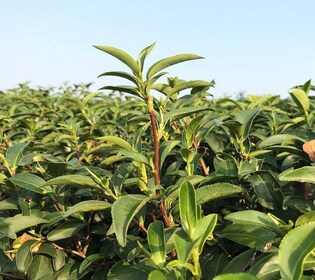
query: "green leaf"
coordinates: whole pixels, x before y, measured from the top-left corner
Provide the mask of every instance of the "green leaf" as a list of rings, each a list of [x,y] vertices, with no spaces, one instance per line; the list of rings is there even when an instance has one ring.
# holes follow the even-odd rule
[[[11,239],[16,239],[17,237],[15,231],[6,223],[0,220],[0,240],[4,237],[9,237]]]
[[[178,259],[179,264],[184,265],[187,263],[191,255],[193,249],[198,240],[190,241],[188,241],[177,234],[174,237],[174,241]]]
[[[113,265],[108,274],[107,277],[108,280],[129,280],[133,279],[142,280],[147,280],[148,278],[148,273],[142,270],[138,269],[133,265],[123,260],[118,262],[117,262]]]
[[[260,112],[260,110],[254,109],[248,109],[237,114],[236,118],[234,119],[244,125],[244,129],[242,135],[242,139],[244,140],[248,138],[252,125],[254,120]]]
[[[180,153],[185,162],[188,164],[192,162],[196,154],[191,150],[187,148],[181,148],[180,151]]]
[[[228,274],[223,274],[215,277],[213,280],[260,280],[257,277],[249,273],[230,273]]]
[[[280,244],[279,251],[279,260],[280,272],[283,280],[287,280],[294,279],[298,280],[301,279],[304,261],[306,257],[315,247],[315,222],[311,222],[300,226],[290,231],[283,239]]]
[[[203,204],[211,200],[227,197],[233,196],[237,194],[239,194],[244,190],[239,186],[228,183],[215,183],[215,184],[203,186],[203,187],[196,189],[196,200],[198,205]]]
[[[9,178],[9,182],[10,181],[14,184],[20,187],[37,193],[44,194],[52,191],[49,187],[43,187],[43,186],[46,182],[41,178],[31,173],[19,173]]]
[[[304,143],[306,140],[296,135],[288,134],[277,134],[279,135],[274,135],[270,136],[258,143],[258,148],[261,149],[269,146],[280,145],[283,143],[288,141],[291,140],[291,139],[300,141]]]
[[[154,47],[156,43],[154,43],[150,45],[143,49],[139,54],[137,61],[138,67],[139,65],[140,73],[142,73],[144,67],[144,63],[146,58],[152,50]]]
[[[173,149],[174,147],[180,144],[180,141],[176,140],[165,140],[160,146],[160,169],[162,169],[163,164],[166,158],[170,153]]]
[[[156,222],[151,223],[148,228],[148,233],[147,235],[149,247],[152,254],[152,257],[155,261],[157,265],[163,264],[164,263],[166,259],[165,242],[164,230],[164,226],[163,222],[159,221],[154,221]]]
[[[304,90],[299,88],[296,88],[291,91],[290,94],[293,100],[300,109],[305,113],[307,113],[309,109],[310,105],[309,99],[307,94]]]
[[[120,92],[128,93],[135,96],[144,98],[144,97],[140,95],[140,94],[136,88],[132,86],[128,86],[120,85],[118,86],[105,86],[100,88],[99,90],[110,90]]]
[[[278,254],[263,254],[261,258],[254,263],[248,272],[256,275],[259,279],[263,280],[267,280],[280,279],[279,262]]]
[[[52,260],[53,269],[56,271],[58,271],[63,268],[66,264],[65,254],[64,252],[60,250],[56,250],[56,255]]]
[[[28,143],[17,143],[19,144],[15,144],[9,147],[6,152],[6,159],[12,169],[16,169],[18,165],[21,158],[22,158],[24,149],[30,144]]]
[[[200,59],[204,58],[202,57],[197,55],[191,54],[181,54],[169,57],[168,57],[158,61],[155,63],[148,69],[146,77],[148,81],[151,77],[152,77],[157,73],[166,68],[179,63],[191,60]]]
[[[223,268],[222,274],[231,273],[244,272],[246,269],[251,263],[255,255],[256,251],[256,249],[255,248],[251,248],[246,251],[238,255],[232,259],[224,269]]]
[[[199,87],[208,88],[214,85],[212,84],[214,83],[210,83],[202,80],[191,80],[193,81],[189,81],[181,83],[173,88],[171,95],[178,92],[191,88]]]
[[[311,212],[306,213],[298,217],[298,218],[295,223],[295,225],[296,227],[310,222],[315,222],[315,211],[311,211]]]
[[[116,170],[111,181],[112,185],[115,190],[117,194],[121,194],[122,188],[123,188],[123,184],[125,181],[129,176],[135,169],[132,163],[126,163],[121,165],[116,169]]]
[[[98,78],[104,76],[112,76],[121,77],[126,79],[132,82],[136,85],[138,86],[139,84],[137,80],[134,76],[129,74],[129,73],[121,71],[108,71],[106,72],[105,72],[99,75]]]
[[[115,201],[112,207],[112,216],[116,237],[119,243],[122,247],[126,246],[126,241],[128,228],[132,220],[135,216],[147,202],[155,198],[155,196],[148,197],[144,195],[140,195],[134,194],[136,195],[126,195],[121,197]]]
[[[164,122],[167,123],[168,121],[182,118],[186,116],[192,115],[194,113],[200,112],[202,111],[209,110],[211,109],[207,106],[203,106],[205,107],[182,107],[184,108],[173,109],[165,114],[164,117]]]
[[[193,239],[193,235],[195,230],[198,219],[197,209],[196,198],[195,190],[192,184],[188,181],[184,181],[181,185],[179,189],[179,203],[180,217],[183,229],[187,234],[191,240]]]
[[[151,272],[148,277],[148,280],[167,280],[165,273],[160,270],[155,270]]]
[[[292,170],[292,169],[282,172],[279,176],[279,180],[282,181],[293,181],[302,182],[315,183],[315,166],[305,166],[300,168]]]
[[[225,219],[233,222],[234,223],[243,224],[244,226],[248,224],[264,227],[269,229],[272,230],[277,233],[281,233],[282,232],[273,221],[270,216],[262,212],[254,210],[246,210],[242,211],[239,211],[229,214],[224,217]]]
[[[29,268],[28,273],[29,279],[36,280],[51,279],[53,279],[49,277],[56,277],[52,274],[54,273],[52,266],[51,258],[48,257],[44,255],[38,254],[36,254]],[[63,279],[58,277],[59,278],[52,278],[55,279]]]
[[[92,265],[96,262],[105,258],[102,255],[98,253],[96,254],[92,254],[87,256],[82,262],[79,269],[79,273],[83,273],[81,272],[85,271]]]
[[[47,181],[43,186],[62,185],[70,185],[79,186],[96,188],[101,189],[101,186],[96,183],[93,179],[87,176],[81,175],[62,175],[64,176],[59,176],[54,178]]]
[[[8,198],[10,199],[5,199],[1,201],[0,202],[0,211],[9,210],[18,210],[17,204],[19,203],[14,199],[12,199]]]
[[[193,145],[194,138],[196,133],[196,131],[204,117],[204,114],[193,119],[189,124],[186,130],[184,130],[183,135],[183,142],[186,147],[189,148]]]
[[[277,234],[270,230],[259,226],[249,224],[245,226],[242,224],[233,224],[227,226],[222,230],[221,235],[222,236],[233,241],[242,245],[247,246],[252,248],[264,246],[268,243],[272,243]]]
[[[127,150],[128,150],[132,151],[133,149],[131,145],[125,140],[119,137],[113,136],[102,136],[104,137],[99,137],[96,139],[103,141],[109,142],[114,144],[118,146]]]
[[[7,223],[14,232],[18,232],[31,227],[39,225],[39,224],[48,223],[48,221],[44,219],[34,216],[23,216],[19,214],[15,216],[8,218],[5,219],[4,222]]]
[[[18,271],[22,273],[26,272],[31,264],[33,259],[32,249],[35,245],[39,244],[39,241],[35,240],[27,240],[21,245],[17,251],[16,255],[16,259],[15,261]]]
[[[283,205],[283,196],[280,190],[280,187],[278,182],[269,171],[256,171],[249,176],[248,180],[252,185],[255,192],[258,198],[258,202],[263,206],[269,209],[281,209]]]
[[[315,205],[314,205],[313,201],[310,200],[303,197],[297,196],[289,196],[291,197],[286,197],[284,202],[284,206],[287,207],[298,210],[299,211],[303,213],[306,213],[315,210]]]
[[[73,220],[69,220],[67,221],[50,232],[47,236],[47,240],[51,241],[55,241],[68,238],[72,236],[82,229],[82,228],[86,227],[86,224],[81,221]]]
[[[193,240],[197,241],[198,245],[198,251],[199,255],[201,255],[203,250],[204,245],[206,241],[212,233],[215,228],[217,221],[217,215],[215,214],[209,214],[197,222],[196,228],[194,232]]]
[[[78,203],[73,206],[62,215],[65,217],[65,218],[78,213],[82,212],[86,212],[99,211],[111,208],[112,205],[108,202],[103,201],[91,200],[86,200],[88,201],[83,201]]]
[[[143,163],[150,167],[151,166],[146,156],[138,152],[134,151],[132,151],[124,149],[120,149],[118,155],[122,155],[133,160],[138,162]]]
[[[135,75],[139,75],[140,70],[138,65],[134,59],[128,54],[122,50],[119,49],[114,47],[108,46],[93,46],[96,48],[107,53],[112,56],[120,60],[121,61],[130,68]]]

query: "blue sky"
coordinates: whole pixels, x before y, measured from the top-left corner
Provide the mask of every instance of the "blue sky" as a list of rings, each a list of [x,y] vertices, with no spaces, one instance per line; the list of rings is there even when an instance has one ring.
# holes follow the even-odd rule
[[[214,95],[235,94],[243,90],[248,94],[280,94],[285,97],[290,87],[302,83],[311,78],[315,79],[315,39],[314,22],[315,0],[266,0],[262,1],[244,0],[235,1],[231,0],[212,1],[202,0],[162,0],[158,1],[130,0],[101,1],[65,0],[44,1],[40,0],[11,0],[0,2],[0,89],[11,88],[22,82],[31,81],[31,85],[58,86],[67,81],[71,83],[94,83],[92,89],[96,89],[106,84],[117,84],[121,82],[104,78],[97,79],[97,75],[105,71],[114,70],[126,70],[120,62],[95,49],[91,45],[110,45],[123,49],[135,57],[141,49],[153,42],[158,42],[147,62],[147,66],[159,59],[180,53],[195,53],[203,56],[207,59],[189,62],[169,68],[170,76],[178,76],[184,80],[197,79],[210,80],[215,79],[217,85],[213,91]]]

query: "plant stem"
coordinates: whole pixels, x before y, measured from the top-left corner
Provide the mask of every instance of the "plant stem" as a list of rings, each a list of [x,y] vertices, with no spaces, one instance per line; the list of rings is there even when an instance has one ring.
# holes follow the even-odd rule
[[[159,138],[157,126],[154,114],[153,98],[152,96],[148,96],[147,103],[151,124],[153,137],[154,151],[154,178],[155,184],[156,186],[160,185],[159,157],[160,157],[159,149],[160,147],[159,142]],[[166,209],[165,206],[164,201],[161,199],[159,206],[162,215],[166,226],[169,229],[172,225],[167,215]],[[161,190],[156,190],[156,195],[160,197],[161,196],[160,191]]]

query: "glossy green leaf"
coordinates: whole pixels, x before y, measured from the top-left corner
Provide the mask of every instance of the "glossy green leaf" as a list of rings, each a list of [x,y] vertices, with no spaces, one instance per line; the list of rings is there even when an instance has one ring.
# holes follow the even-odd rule
[[[101,186],[98,184],[91,178],[87,176],[81,175],[65,175],[63,176],[59,176],[54,178],[47,181],[43,186],[62,185],[70,185],[95,188],[101,189]]]
[[[155,270],[151,272],[148,277],[148,280],[167,280],[165,273],[166,272],[162,272],[161,270]]]
[[[315,222],[315,211],[310,211],[312,212],[308,212],[298,217],[298,218],[295,223],[295,225],[296,227],[310,222]]]
[[[292,170],[292,169],[285,171],[279,175],[279,180],[282,181],[293,181],[302,182],[315,183],[315,166],[306,166],[299,168]]]
[[[232,259],[224,269],[223,268],[222,274],[244,272],[246,269],[251,263],[255,255],[256,251],[256,249],[255,248],[251,248],[243,252]]]
[[[244,226],[248,224],[250,224],[267,228],[281,234],[281,231],[271,218],[270,216],[262,212],[254,210],[246,210],[242,211],[239,211],[229,214],[224,217],[225,219],[233,222],[234,223],[243,224]]]
[[[121,261],[117,262],[113,265],[108,274],[107,277],[108,280],[128,280],[132,279],[143,280],[147,280],[149,274],[142,270],[138,269],[137,268],[136,266],[132,265],[126,261]]]
[[[301,279],[303,267],[303,263],[306,257],[315,247],[315,222],[311,222],[300,226],[290,231],[283,239],[280,244],[279,251],[279,260],[280,272],[283,280],[295,279],[297,280]]]
[[[107,53],[112,56],[120,60],[121,61],[131,69],[134,74],[138,75],[139,73],[139,67],[134,59],[128,54],[122,50],[119,49],[114,47],[108,46],[93,46],[96,48]]]
[[[304,90],[299,88],[296,88],[291,91],[290,94],[293,100],[300,109],[304,112],[308,112],[310,105],[309,99],[307,94]]]
[[[279,184],[270,172],[266,171],[257,171],[249,175],[248,180],[251,184],[258,198],[258,202],[263,206],[269,209],[281,209],[283,205],[283,196],[280,190]]]
[[[16,256],[16,260],[15,260],[18,271],[23,273],[27,271],[33,260],[32,248],[36,245],[39,244],[39,241],[35,240],[27,240],[21,245],[17,251]]]
[[[16,169],[19,163],[19,162],[23,155],[23,153],[25,149],[29,144],[27,143],[17,143],[19,144],[15,144],[8,148],[6,152],[6,159],[12,169]]]
[[[154,221],[156,222],[151,223],[148,228],[148,232],[147,237],[149,246],[152,256],[152,257],[155,261],[157,265],[162,264],[165,262],[166,258],[165,245],[164,226],[163,222],[159,221]]]
[[[8,179],[14,184],[20,187],[37,193],[44,194],[48,192],[51,192],[51,188],[47,187],[43,187],[43,185],[47,182],[41,178],[31,173],[25,173],[19,173]]]
[[[260,280],[257,277],[249,273],[230,273],[228,274],[223,274],[215,277],[213,280]]]
[[[264,246],[268,243],[272,243],[277,234],[269,229],[254,225],[249,224],[245,226],[242,224],[233,224],[227,226],[222,230],[221,235],[226,238],[231,240],[242,245],[247,246],[252,248]]]
[[[209,214],[201,219],[197,222],[195,232],[194,230],[193,240],[197,241],[198,247],[198,251],[199,255],[201,255],[204,248],[204,245],[207,240],[212,234],[212,233],[215,228],[217,221],[217,215],[215,214]]]
[[[148,197],[144,195],[140,195],[134,194],[136,195],[126,195],[121,197],[115,201],[112,207],[112,216],[116,237],[119,243],[122,247],[126,246],[126,241],[128,228],[132,220],[135,216],[147,202],[155,198],[156,196]]]
[[[190,238],[191,241],[198,221],[196,198],[195,190],[192,184],[188,181],[184,181],[181,185],[179,189],[179,206],[181,222],[182,226],[184,230]]]
[[[86,227],[86,224],[81,221],[73,220],[69,220],[67,221],[50,232],[47,236],[47,240],[51,241],[55,241],[68,238],[72,236],[85,227]]]
[[[105,136],[101,137],[98,137],[98,140],[109,142],[114,144],[118,146],[127,150],[128,150],[132,151],[133,149],[131,145],[125,140],[119,137],[115,136]]]
[[[110,209],[112,205],[111,203],[104,201],[90,200],[86,200],[88,201],[84,201],[80,202],[69,208],[63,215],[65,218],[78,213],[83,212],[101,211],[102,210]]]
[[[148,70],[146,76],[148,81],[151,77],[152,77],[157,73],[166,68],[179,63],[191,60],[200,59],[204,58],[202,57],[197,55],[191,54],[181,54],[169,57],[168,57],[158,61],[151,66]]]
[[[196,198],[197,204],[203,204],[211,200],[218,199],[226,197],[234,196],[243,192],[243,189],[239,186],[228,183],[215,183],[215,184],[203,186],[203,187],[196,189]]]

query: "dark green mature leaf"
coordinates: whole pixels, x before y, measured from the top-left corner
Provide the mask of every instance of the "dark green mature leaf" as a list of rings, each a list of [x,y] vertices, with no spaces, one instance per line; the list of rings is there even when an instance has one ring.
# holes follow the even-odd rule
[[[164,230],[164,226],[163,222],[159,221],[154,221],[156,222],[151,223],[148,228],[148,233],[147,235],[149,247],[152,254],[152,257],[158,265],[164,263],[166,259],[165,242]]]
[[[280,190],[279,184],[277,181],[269,171],[256,171],[249,176],[248,180],[252,185],[255,192],[258,198],[258,202],[263,206],[269,209],[281,209],[283,205],[283,196]]]
[[[40,218],[35,216],[28,216],[16,215],[16,216],[8,218],[5,219],[4,222],[9,225],[11,229],[15,232],[18,232],[31,227],[39,225],[40,224],[47,223],[49,222],[45,219]]]
[[[79,269],[79,273],[81,273],[86,270],[90,268],[90,266],[99,261],[105,258],[102,255],[98,253],[96,254],[92,254],[87,256],[82,262]]]
[[[120,245],[123,247],[126,245],[126,241],[128,228],[132,220],[135,216],[141,209],[146,203],[155,198],[155,196],[148,197],[144,195],[140,195],[134,194],[136,195],[126,195],[121,197],[115,201],[112,207],[112,216],[116,237]]]
[[[245,226],[242,224],[233,224],[227,226],[222,230],[221,235],[222,236],[235,242],[252,248],[264,246],[268,243],[272,243],[277,234],[269,229],[254,225],[249,224]]]
[[[114,47],[108,46],[93,46],[96,48],[109,54],[114,57],[115,57],[121,61],[130,68],[135,75],[138,75],[140,71],[139,67],[135,60],[128,54],[122,50],[119,49]]]
[[[23,155],[23,153],[25,149],[29,144],[30,143],[17,143],[19,144],[15,144],[8,148],[6,152],[6,159],[12,169],[16,169],[19,163],[19,162]]]
[[[16,256],[16,260],[15,260],[18,271],[22,272],[23,273],[27,271],[33,260],[32,248],[36,245],[39,244],[39,241],[35,240],[27,240],[21,245],[17,251]]]
[[[2,221],[0,221],[0,239],[2,239],[4,237],[9,237],[11,239],[16,239],[17,237],[15,231],[6,223]]]
[[[69,220],[67,221],[55,229],[50,232],[47,236],[47,240],[51,241],[55,241],[68,238],[72,236],[82,229],[82,228],[86,227],[86,224],[81,221],[73,220]]]
[[[278,254],[273,254],[268,253],[270,254],[263,254],[261,258],[254,263],[248,272],[256,275],[259,279],[263,280],[267,280],[280,279],[279,262]]]
[[[256,249],[255,248],[251,248],[246,251],[238,255],[231,260],[227,266],[223,269],[222,274],[231,273],[244,272],[246,269],[251,263],[255,255],[256,251]]]
[[[136,266],[130,264],[123,260],[122,261],[116,262],[110,270],[107,276],[107,280],[128,280],[132,279],[143,280],[147,280],[148,276],[148,273],[139,269],[138,270]]]
[[[90,200],[86,200],[88,201],[83,201],[78,203],[73,206],[63,214],[63,218],[64,216],[65,218],[78,213],[82,212],[86,212],[99,211],[111,208],[112,204],[108,202],[104,201]]]
[[[285,171],[279,175],[279,180],[282,181],[290,181],[304,182],[315,183],[315,166],[305,166],[300,168],[292,170],[292,169]]]
[[[36,280],[45,279],[45,280],[49,279],[53,279],[49,277],[54,277],[54,273],[52,265],[51,258],[48,257],[44,255],[38,254],[37,253],[34,257],[32,264],[30,266],[28,271],[29,279]],[[53,278],[56,279],[62,279],[60,278]]]
[[[287,280],[294,279],[298,280],[301,279],[303,267],[303,263],[306,257],[315,247],[315,222],[311,222],[300,226],[292,230],[285,236],[280,244],[279,251],[279,260],[280,272],[283,280]]]
[[[169,57],[168,57],[158,61],[155,63],[148,69],[146,77],[147,77],[147,80],[151,79],[155,74],[166,68],[179,63],[191,60],[200,59],[204,58],[202,57],[197,55],[191,54],[181,54]]]
[[[126,163],[121,165],[117,168],[111,181],[112,185],[115,190],[117,194],[121,194],[122,188],[123,188],[123,184],[125,181],[129,176],[135,169],[133,164],[131,163]]]
[[[165,140],[160,146],[160,169],[161,169],[166,158],[170,153],[175,146],[179,145],[180,141],[176,140]]]
[[[50,187],[43,187],[43,185],[47,182],[41,178],[31,173],[25,173],[19,173],[9,178],[10,181],[21,188],[23,188],[37,193],[44,194],[52,191]]]
[[[47,181],[43,186],[62,185],[72,185],[76,186],[89,187],[101,189],[101,186],[96,183],[93,179],[87,176],[81,175],[65,175],[63,176],[59,176],[54,178]]]
[[[208,185],[204,186],[198,189],[196,189],[196,198],[197,204],[203,204],[211,200],[227,197],[233,196],[242,192],[243,192],[243,189],[239,186],[228,183],[214,183],[216,184]]]

